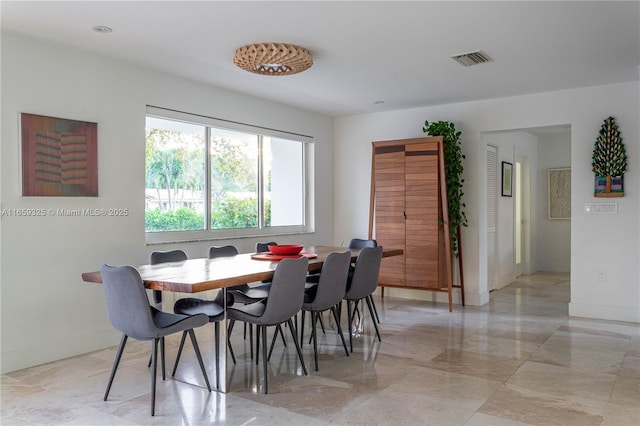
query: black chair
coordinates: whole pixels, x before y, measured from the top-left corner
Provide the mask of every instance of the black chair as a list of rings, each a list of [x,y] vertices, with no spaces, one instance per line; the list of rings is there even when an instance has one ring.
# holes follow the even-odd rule
[[[257,242],[255,246],[255,249],[257,253],[261,253],[270,251],[269,250],[269,246],[272,245],[277,245],[277,243],[273,241],[269,242]]]
[[[300,347],[303,347],[305,312],[311,312],[311,323],[315,366],[315,370],[318,371],[318,355],[316,329],[316,325],[322,312],[331,310],[337,325],[337,330],[342,342],[346,355],[350,356],[345,342],[336,308],[341,301],[345,294],[348,273],[350,265],[351,253],[347,251],[343,253],[333,253],[329,254],[324,262],[318,285],[311,288],[305,291],[305,299],[302,306],[300,336]]]
[[[207,315],[180,315],[163,312],[149,305],[149,301],[140,275],[136,269],[130,266],[115,267],[103,264],[101,271],[109,317],[112,324],[122,335],[104,397],[106,401],[128,338],[129,337],[139,340],[152,340],[151,399],[151,416],[155,415],[155,400],[157,365],[157,351],[159,340],[168,335],[180,332],[189,333],[208,391],[212,391],[209,382],[193,329],[207,324],[208,320]],[[165,379],[163,367],[163,380]]]
[[[301,350],[296,338],[292,320],[293,316],[299,312],[303,304],[305,279],[308,266],[308,260],[305,256],[297,259],[287,259],[281,260],[275,269],[270,291],[269,297],[265,300],[246,305],[236,305],[228,309],[229,318],[238,321],[255,324],[257,328],[256,332],[257,336],[261,336],[262,344],[264,387],[264,394],[268,393],[267,342],[266,331],[268,326],[277,326],[287,322],[305,375],[307,374]],[[259,353],[259,342],[255,352]]]
[[[346,291],[344,298],[347,303],[347,311],[349,328],[350,346],[351,352],[353,352],[352,324],[356,311],[352,309],[352,304],[355,305],[361,300],[365,299],[379,342],[381,340],[375,316],[374,317],[373,308],[369,297],[377,288],[383,249],[381,245],[377,247],[366,247],[361,250],[356,262],[352,277],[350,286]]]
[[[185,252],[181,250],[172,250],[168,251],[155,251],[151,253],[150,258],[150,262],[152,265],[157,264],[173,262],[178,262],[183,261],[188,259],[188,258]]]

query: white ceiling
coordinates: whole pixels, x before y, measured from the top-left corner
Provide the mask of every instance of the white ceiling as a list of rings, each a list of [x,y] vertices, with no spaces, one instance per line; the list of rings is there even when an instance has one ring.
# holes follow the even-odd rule
[[[640,72],[640,2],[480,1],[407,1],[287,1],[230,2],[214,1],[103,1],[39,2],[2,0],[0,4],[2,28],[44,38],[139,64],[182,77],[281,102],[332,116],[401,109],[639,80]],[[301,74],[276,77],[252,74],[235,67],[232,60],[235,49],[245,44],[270,41],[298,44],[310,50],[314,57],[314,66]],[[452,60],[450,56],[479,49],[487,53],[494,62],[464,68]],[[111,34],[101,34],[90,30],[97,24],[114,28]]]

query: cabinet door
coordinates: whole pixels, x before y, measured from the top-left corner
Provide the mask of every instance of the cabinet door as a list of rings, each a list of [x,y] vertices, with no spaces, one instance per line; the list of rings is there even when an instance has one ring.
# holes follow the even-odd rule
[[[406,145],[405,150],[405,207],[406,211],[405,232],[406,237],[405,248],[405,261],[406,265],[405,280],[408,287],[433,289],[440,287],[439,280],[439,260],[440,256],[439,239],[439,209],[438,148],[436,141]]]
[[[405,249],[405,160],[404,145],[374,147],[375,185],[375,237],[379,244],[385,246]],[[405,286],[405,255],[382,259],[379,282],[384,285]]]

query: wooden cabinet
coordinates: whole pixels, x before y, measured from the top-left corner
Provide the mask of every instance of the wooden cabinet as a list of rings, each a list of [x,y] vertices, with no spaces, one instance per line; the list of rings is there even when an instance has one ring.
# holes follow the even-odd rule
[[[369,237],[374,238],[383,246],[402,248],[405,254],[383,260],[378,284],[383,287],[397,287],[448,292],[451,310],[451,250],[448,226],[442,137],[425,137],[414,139],[372,142],[372,174]]]

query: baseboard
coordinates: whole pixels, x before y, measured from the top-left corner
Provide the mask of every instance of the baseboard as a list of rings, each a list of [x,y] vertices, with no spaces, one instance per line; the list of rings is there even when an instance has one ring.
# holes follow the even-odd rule
[[[619,307],[576,303],[569,303],[569,316],[607,320],[620,321],[636,323],[640,323],[640,309],[634,308]]]
[[[390,287],[385,287],[385,297],[393,297],[405,299],[418,300],[448,304],[448,294],[445,292],[439,292],[424,290],[410,289]],[[481,306],[489,302],[489,293],[487,292],[480,295],[465,293],[465,304],[472,306]],[[460,290],[454,288],[452,292],[453,305],[461,305],[461,301]],[[381,288],[379,287],[374,294],[381,296]]]

